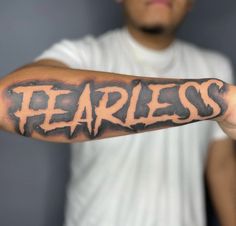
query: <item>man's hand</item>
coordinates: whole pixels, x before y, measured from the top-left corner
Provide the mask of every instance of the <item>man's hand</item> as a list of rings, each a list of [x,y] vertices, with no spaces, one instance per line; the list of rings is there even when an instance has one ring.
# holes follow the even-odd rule
[[[231,138],[235,140],[236,140],[236,86],[230,85],[228,91],[224,97],[225,100],[227,104],[228,105],[227,110],[223,116],[216,119],[221,127],[226,134]]]

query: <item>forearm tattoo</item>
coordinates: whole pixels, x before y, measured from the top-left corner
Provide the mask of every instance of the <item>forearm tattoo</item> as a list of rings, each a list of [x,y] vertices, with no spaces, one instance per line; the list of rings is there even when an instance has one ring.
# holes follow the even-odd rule
[[[149,129],[155,129],[166,127],[176,126],[202,120],[211,119],[221,115],[226,111],[227,105],[223,98],[223,94],[227,92],[227,84],[217,79],[185,80],[137,80],[132,81],[128,84],[120,81],[104,82],[86,81],[77,86],[68,84],[58,81],[28,81],[15,84],[8,88],[6,93],[7,97],[10,101],[9,114],[14,123],[16,131],[25,136],[31,136],[33,131],[47,137],[62,134],[68,139],[77,137],[80,133],[84,134],[90,139],[97,138],[106,132],[113,131],[124,131],[133,133]]]

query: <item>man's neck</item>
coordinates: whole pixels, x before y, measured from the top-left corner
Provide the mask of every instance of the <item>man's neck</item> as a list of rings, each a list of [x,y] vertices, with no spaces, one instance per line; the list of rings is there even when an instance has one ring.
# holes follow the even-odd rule
[[[128,31],[135,40],[142,45],[148,48],[156,50],[162,50],[168,48],[171,44],[174,41],[175,37],[173,34],[157,34],[159,35],[150,34],[146,33],[135,28],[131,26],[127,25],[127,27]]]

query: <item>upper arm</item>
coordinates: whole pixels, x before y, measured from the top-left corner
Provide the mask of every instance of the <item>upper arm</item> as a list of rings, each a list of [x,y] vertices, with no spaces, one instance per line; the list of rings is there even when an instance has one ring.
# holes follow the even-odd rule
[[[39,60],[35,62],[33,62],[22,67],[23,68],[27,67],[40,66],[46,66],[59,67],[68,68],[70,67],[63,63],[63,62],[51,59],[41,59],[43,60]]]
[[[230,166],[231,163],[235,161],[236,154],[235,141],[229,138],[224,138],[226,139],[217,140],[212,142],[209,147],[207,163],[207,174],[216,173],[220,172]]]
[[[13,72],[22,71],[20,70],[30,68],[36,67],[43,66],[41,67],[46,66],[54,67],[67,68],[71,68],[62,62],[57,60],[49,59],[50,58],[46,59],[47,58],[33,62],[29,63],[18,68],[13,71]]]

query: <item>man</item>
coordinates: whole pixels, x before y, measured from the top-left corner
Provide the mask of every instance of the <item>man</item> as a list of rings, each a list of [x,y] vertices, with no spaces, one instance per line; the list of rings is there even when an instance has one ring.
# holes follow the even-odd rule
[[[235,138],[235,114],[231,113],[235,106],[235,87],[229,86],[217,79],[201,79],[219,75],[221,79],[231,83],[232,73],[228,60],[219,54],[200,49],[190,44],[175,39],[175,32],[192,5],[191,0],[122,0],[126,21],[125,28],[112,31],[96,39],[90,36],[82,40],[74,41],[65,40],[55,45],[39,57],[36,62],[13,73],[2,81],[2,86],[7,89],[2,98],[7,110],[2,115],[6,122],[0,123],[5,130],[15,131],[27,136],[54,141],[67,141],[84,140],[114,136],[184,124],[200,120],[216,118],[227,134]],[[205,169],[213,200],[222,226],[235,226],[235,161],[232,142],[216,125],[209,121],[160,131],[76,144],[73,145],[71,181],[69,185],[65,226],[91,225],[106,226],[117,225],[200,226],[205,225],[203,175]],[[132,77],[93,71],[102,71],[139,76]],[[140,76],[148,75],[152,77],[146,78]],[[180,80],[184,75],[186,80]],[[171,77],[176,79],[166,79]]]

